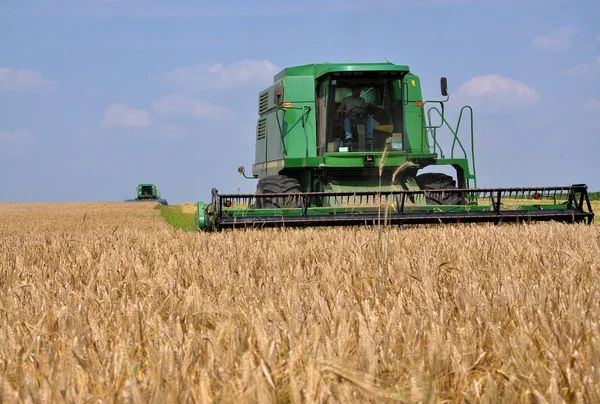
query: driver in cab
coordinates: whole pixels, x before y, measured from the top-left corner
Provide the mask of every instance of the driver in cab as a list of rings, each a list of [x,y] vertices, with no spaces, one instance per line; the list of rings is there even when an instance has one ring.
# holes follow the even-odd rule
[[[356,87],[352,89],[352,95],[345,97],[341,103],[337,110],[338,115],[344,116],[344,120],[345,142],[352,142],[352,125],[351,118],[347,115],[361,115],[366,112],[365,110],[368,106],[367,102],[360,96],[361,92],[361,88]],[[372,142],[375,121],[373,117],[370,115],[364,118],[364,122],[367,140]]]

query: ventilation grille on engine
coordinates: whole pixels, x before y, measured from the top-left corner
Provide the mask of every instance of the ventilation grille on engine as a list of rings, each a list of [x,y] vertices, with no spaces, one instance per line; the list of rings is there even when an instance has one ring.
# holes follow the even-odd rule
[[[265,93],[260,94],[259,101],[259,115],[261,115],[267,111],[268,109],[268,92],[263,92]]]
[[[266,137],[266,126],[267,128],[266,122],[266,118],[263,118],[258,121],[257,130],[257,141]]]

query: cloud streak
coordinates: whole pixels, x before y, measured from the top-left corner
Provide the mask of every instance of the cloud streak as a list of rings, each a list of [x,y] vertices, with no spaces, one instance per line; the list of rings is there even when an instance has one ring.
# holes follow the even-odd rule
[[[585,76],[596,73],[600,72],[600,56],[594,63],[581,63],[569,69],[564,72],[567,76]]]
[[[573,45],[573,40],[576,35],[581,32],[581,28],[574,26],[567,26],[558,29],[546,36],[538,36],[532,39],[531,45],[533,48],[550,51],[567,51],[571,49]]]
[[[600,54],[597,54],[594,60],[580,63],[569,69],[564,72],[567,76],[585,76],[599,74],[600,72]],[[595,39],[595,45],[600,47],[600,34]]]
[[[19,156],[25,154],[26,150],[27,150],[37,143],[37,138],[33,132],[21,129],[13,130],[4,130],[0,129],[0,154],[13,154]]]
[[[27,3],[9,8],[10,15],[32,15],[36,16],[78,18],[86,17],[113,18],[175,18],[179,19],[202,18],[233,18],[246,17],[300,15],[323,15],[358,14],[412,9],[427,7],[446,7],[469,6],[494,3],[518,3],[523,0],[423,0],[416,2],[408,0],[383,0],[367,3],[361,0],[350,0],[325,3],[319,0],[306,0],[302,3],[286,2],[249,2],[245,0],[231,0],[225,8],[220,2],[191,2],[183,0],[174,0],[170,2],[150,2],[146,0],[98,0],[91,2],[83,2],[79,0],[64,0],[59,4],[41,2],[34,4]]]
[[[5,142],[11,142],[30,143],[28,144],[34,143],[37,139],[35,135],[31,132],[26,130],[0,130],[0,141]]]
[[[102,121],[101,126],[107,128],[119,126],[130,127],[138,127],[138,128],[151,126],[150,114],[148,111],[144,110],[130,108],[122,104],[113,104],[105,112],[103,121]]]
[[[192,66],[186,66],[178,68],[167,74],[163,78],[168,82],[174,85],[188,89],[204,90],[205,89],[225,89],[257,82],[269,83],[273,77],[280,69],[274,64],[268,60],[256,60],[246,59],[241,61],[229,64],[218,63],[211,65],[202,63]]]
[[[224,107],[183,95],[179,94],[172,94],[164,97],[154,102],[153,107],[154,111],[161,115],[170,116],[185,116],[195,118],[206,118],[219,121],[226,119],[232,113]]]
[[[584,111],[595,114],[600,114],[600,99],[593,99],[586,103],[584,107]]]
[[[44,91],[54,91],[56,88],[56,84],[48,80],[41,74],[35,70],[27,69],[13,69],[4,67],[6,68],[0,68],[0,91],[19,93],[28,93]]]

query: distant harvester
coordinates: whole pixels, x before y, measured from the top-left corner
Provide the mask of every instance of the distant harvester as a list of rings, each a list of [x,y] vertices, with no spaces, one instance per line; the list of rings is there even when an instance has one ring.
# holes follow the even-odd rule
[[[167,199],[162,199],[159,191],[154,184],[139,184],[137,187],[137,197],[134,199],[128,199],[124,202],[156,202],[160,203],[164,205],[168,205]]]

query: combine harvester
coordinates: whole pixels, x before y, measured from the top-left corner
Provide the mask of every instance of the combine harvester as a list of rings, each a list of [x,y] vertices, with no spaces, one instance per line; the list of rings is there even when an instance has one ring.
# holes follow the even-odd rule
[[[154,184],[139,184],[137,187],[137,197],[134,199],[129,199],[124,202],[156,202],[164,205],[168,205],[167,199],[161,199],[160,192]]]
[[[408,67],[389,63],[355,64],[334,64],[324,63],[286,68],[274,77],[274,84],[259,94],[255,158],[251,176],[247,176],[243,167],[238,170],[245,178],[258,178],[256,194],[222,194],[213,188],[211,203],[197,203],[196,226],[198,230],[217,230],[250,227],[279,227],[429,224],[441,223],[562,221],[592,223],[594,216],[585,185],[517,188],[477,188],[473,142],[473,114],[470,106],[461,108],[456,128],[451,126],[444,115],[444,103],[448,101],[447,80],[441,78],[442,101],[423,101],[419,77],[410,72]],[[464,120],[471,135],[466,144],[457,136]]]

